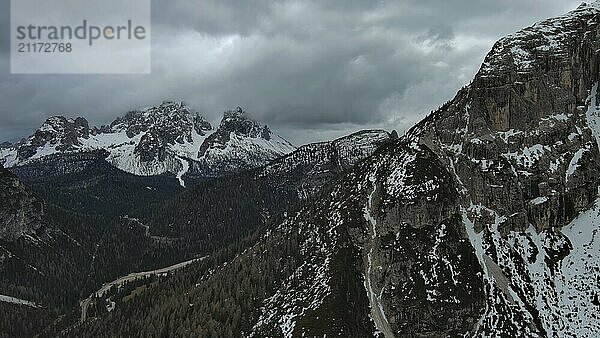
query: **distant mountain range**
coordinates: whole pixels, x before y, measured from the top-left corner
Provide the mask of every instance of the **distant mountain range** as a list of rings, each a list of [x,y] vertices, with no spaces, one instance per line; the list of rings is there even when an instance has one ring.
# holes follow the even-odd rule
[[[263,125],[253,120],[240,108],[225,113],[220,125],[215,129],[202,117],[182,102],[163,102],[161,105],[139,111],[132,111],[114,121],[109,126],[90,127],[86,119],[81,117],[73,119],[57,116],[49,117],[35,133],[22,141],[12,145],[4,144],[0,151],[0,162],[4,162],[4,167],[13,167],[25,165],[52,156],[97,151],[105,151],[105,159],[117,168],[136,175],[149,176],[169,173],[175,175],[184,186],[183,176],[187,174],[210,177],[233,173],[265,164],[274,159],[293,151],[295,147]]]

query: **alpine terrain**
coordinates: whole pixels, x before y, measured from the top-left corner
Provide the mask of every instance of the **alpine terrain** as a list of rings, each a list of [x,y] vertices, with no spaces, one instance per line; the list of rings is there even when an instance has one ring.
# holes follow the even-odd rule
[[[166,103],[156,108],[131,113],[103,128],[89,128],[84,119],[51,118],[29,139],[0,149],[4,163],[13,173],[2,171],[0,240],[1,298],[0,314],[19,309],[19,315],[40,320],[16,321],[10,332],[75,337],[592,337],[600,333],[600,92],[600,1],[580,7],[562,16],[540,22],[495,42],[471,83],[399,138],[394,131],[365,130],[336,140],[295,147],[251,119],[240,109],[227,112],[216,130],[181,103]],[[102,177],[114,169],[123,173],[109,175],[143,191],[166,191],[160,196],[150,195],[142,202],[119,204],[109,212],[93,207],[94,203],[69,201],[76,189],[53,188],[54,182],[74,181],[94,187],[89,174],[77,175],[86,165],[71,166],[72,161],[87,161],[99,155],[109,166],[93,165],[94,177]],[[63,272],[84,267],[88,282],[82,285]],[[106,251],[114,248],[127,260],[117,260]],[[66,281],[60,293],[50,292],[58,281]],[[104,229],[97,237],[81,229]],[[152,184],[137,179],[153,177]],[[41,174],[52,165],[49,177]],[[107,196],[118,196],[116,187]]]

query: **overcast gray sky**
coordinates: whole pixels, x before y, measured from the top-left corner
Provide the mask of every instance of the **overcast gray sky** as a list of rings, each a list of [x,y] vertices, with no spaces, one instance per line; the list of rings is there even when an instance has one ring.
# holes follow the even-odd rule
[[[244,107],[258,120],[268,124],[281,135],[296,144],[328,139],[365,128],[406,129],[430,111],[453,97],[457,90],[470,81],[495,40],[541,19],[558,15],[577,7],[581,1],[559,0],[406,0],[386,1],[360,0],[269,1],[263,0],[173,0],[152,2],[152,73],[148,75],[11,75],[9,67],[9,0],[0,0],[0,134],[0,141],[14,141],[30,134],[50,115],[84,116],[94,125],[106,124],[129,110],[157,104],[166,99],[183,100],[216,124],[225,110],[239,105]]]

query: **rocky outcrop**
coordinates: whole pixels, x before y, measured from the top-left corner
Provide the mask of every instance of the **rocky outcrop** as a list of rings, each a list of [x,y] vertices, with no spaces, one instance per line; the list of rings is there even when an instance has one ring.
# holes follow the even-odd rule
[[[598,80],[598,62],[597,51],[600,47],[600,20],[597,5],[583,5],[578,9],[562,17],[547,20],[502,39],[495,44],[472,83],[461,91],[454,100],[413,129],[413,134],[436,148],[441,155],[451,161],[470,194],[471,203],[496,209],[506,218],[504,233],[511,230],[523,230],[523,226],[532,223],[540,230],[564,226],[595,199],[598,185],[599,155],[595,137],[588,125],[586,104],[593,86]],[[586,166],[576,166],[580,159]]]
[[[0,167],[0,239],[8,241],[16,240],[25,234],[32,234],[42,226],[43,210],[43,204],[29,193],[19,179],[4,168]]]
[[[544,336],[557,337],[573,331],[574,327],[584,328],[580,332],[588,332],[598,325],[591,322],[576,322],[572,316],[573,309],[560,298],[577,299],[582,294],[596,291],[581,289],[557,290],[565,275],[571,275],[573,267],[561,264],[563,260],[576,254],[581,248],[571,247],[561,228],[573,225],[578,215],[593,206],[598,194],[600,163],[597,116],[598,50],[600,46],[600,3],[581,6],[567,15],[544,21],[501,40],[495,44],[472,83],[461,90],[455,98],[416,126],[408,134],[409,139],[431,148],[455,177],[465,227],[483,270],[487,308],[474,330],[476,335]],[[577,263],[589,267],[595,263],[586,261]],[[584,302],[578,315],[584,316]]]

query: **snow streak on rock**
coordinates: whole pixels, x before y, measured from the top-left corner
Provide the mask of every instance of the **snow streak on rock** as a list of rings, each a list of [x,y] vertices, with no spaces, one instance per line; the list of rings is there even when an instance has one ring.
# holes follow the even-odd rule
[[[364,208],[364,217],[370,226],[371,238],[367,245],[367,269],[365,273],[365,282],[364,282],[371,309],[371,317],[375,324],[376,329],[380,332],[387,338],[394,337],[393,331],[391,329],[382,304],[381,299],[384,290],[382,289],[379,294],[374,291],[371,278],[373,266],[373,252],[377,239],[377,224],[376,219],[372,216],[371,211],[373,207],[373,196],[375,193],[377,188],[375,180],[375,177],[371,177],[370,181],[373,185],[373,189],[368,198],[367,203]]]

